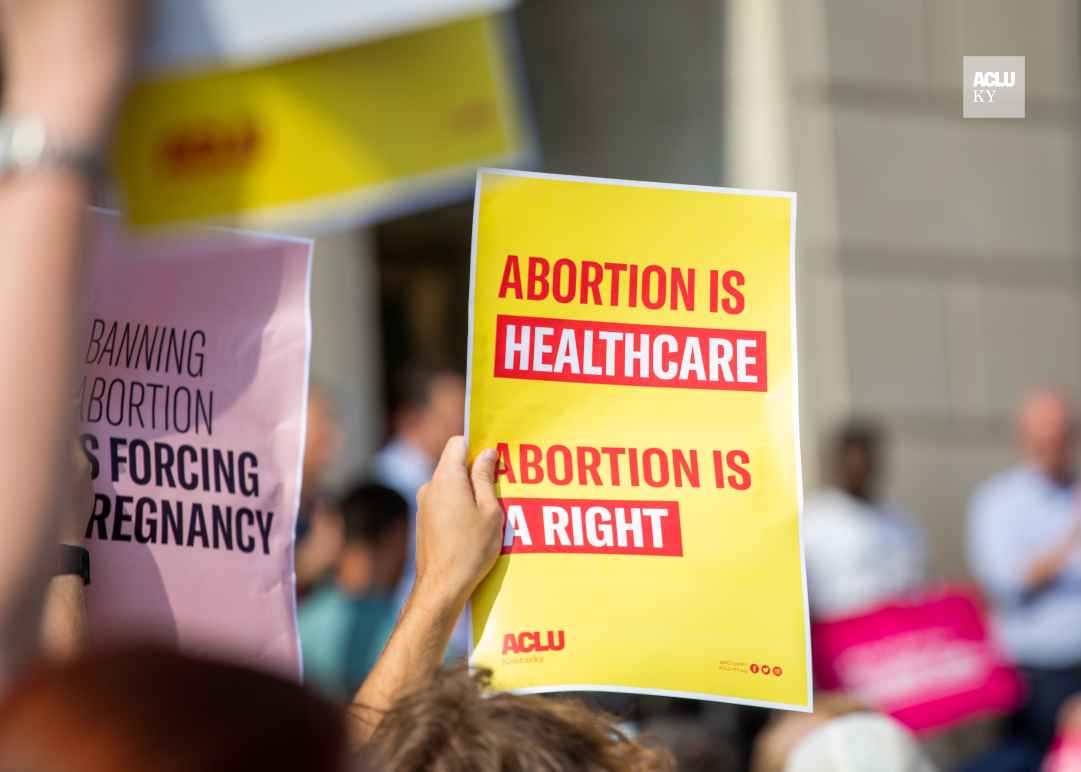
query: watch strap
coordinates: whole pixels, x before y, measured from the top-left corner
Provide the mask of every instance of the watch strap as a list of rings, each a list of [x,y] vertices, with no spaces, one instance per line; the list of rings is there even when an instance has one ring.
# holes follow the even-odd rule
[[[84,586],[91,583],[90,570],[90,553],[85,547],[63,544],[57,545],[56,561],[53,576],[68,575],[76,575],[82,578]]]
[[[40,119],[0,116],[0,177],[41,168],[60,168],[70,170],[95,183],[104,173],[104,165],[96,148],[67,144],[51,135]]]

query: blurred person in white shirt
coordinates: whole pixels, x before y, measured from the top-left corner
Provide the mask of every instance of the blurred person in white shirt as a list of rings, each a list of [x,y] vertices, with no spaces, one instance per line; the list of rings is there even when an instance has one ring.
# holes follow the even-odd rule
[[[803,534],[811,614],[818,621],[859,614],[916,589],[924,582],[927,563],[927,548],[924,533],[911,516],[899,507],[882,499],[878,492],[882,453],[882,432],[875,424],[864,421],[851,421],[842,427],[833,440],[830,463],[834,484],[810,497],[804,507]]]
[[[399,493],[409,505],[409,514],[406,562],[396,594],[398,609],[403,606],[412,589],[415,578],[415,563],[416,495],[421,486],[429,481],[447,441],[464,430],[465,380],[460,374],[449,370],[432,370],[411,366],[399,373],[393,384],[392,405],[393,434],[390,440],[373,458],[372,475],[374,479]],[[464,655],[468,647],[467,626],[463,620],[456,628],[451,644],[451,655]]]

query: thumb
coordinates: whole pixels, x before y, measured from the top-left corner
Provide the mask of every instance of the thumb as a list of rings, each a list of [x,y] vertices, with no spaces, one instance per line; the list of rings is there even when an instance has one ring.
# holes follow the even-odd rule
[[[466,469],[467,449],[465,438],[459,434],[450,438],[446,444],[434,473],[433,477],[464,477]]]
[[[475,460],[471,472],[471,476],[475,499],[478,507],[484,511],[491,511],[501,509],[495,490],[495,473],[498,456],[494,449],[489,448],[484,450]]]

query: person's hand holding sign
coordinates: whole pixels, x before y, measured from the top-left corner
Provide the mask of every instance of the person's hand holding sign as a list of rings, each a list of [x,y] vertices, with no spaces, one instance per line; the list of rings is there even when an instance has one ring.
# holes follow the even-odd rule
[[[495,493],[494,480],[496,457],[495,450],[486,450],[478,456],[469,475],[466,467],[467,447],[463,437],[457,435],[448,441],[431,482],[422,487],[417,495],[417,596],[441,598],[445,604],[463,607],[476,586],[491,569],[500,552],[503,512]]]
[[[382,656],[354,699],[351,730],[357,746],[365,742],[374,731],[382,715],[400,694],[428,680],[440,665],[454,626],[472,592],[493,566],[500,552],[503,511],[495,492],[496,451],[486,449],[476,459],[470,472],[467,467],[467,447],[463,436],[449,439],[431,481],[418,492],[417,537],[417,577],[414,588]]]

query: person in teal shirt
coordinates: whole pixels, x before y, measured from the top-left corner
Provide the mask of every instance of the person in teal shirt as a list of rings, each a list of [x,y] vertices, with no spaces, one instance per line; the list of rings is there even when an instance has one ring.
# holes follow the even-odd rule
[[[334,699],[349,700],[375,664],[393,628],[396,610],[394,591],[401,575],[406,556],[407,520],[408,506],[404,498],[390,488],[372,483],[362,483],[351,490],[341,503],[344,535],[344,545],[338,562],[329,579],[309,593],[300,607],[298,619],[306,681]]]

